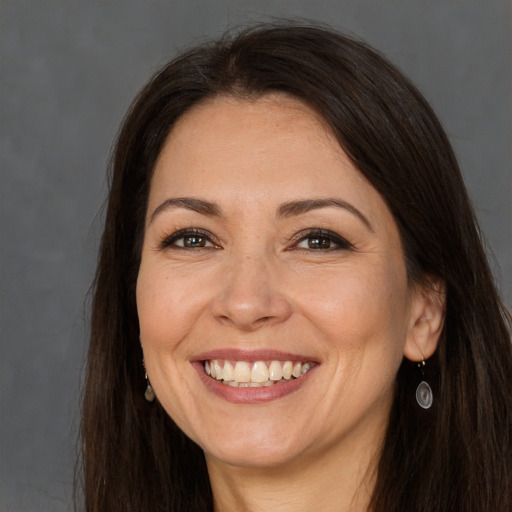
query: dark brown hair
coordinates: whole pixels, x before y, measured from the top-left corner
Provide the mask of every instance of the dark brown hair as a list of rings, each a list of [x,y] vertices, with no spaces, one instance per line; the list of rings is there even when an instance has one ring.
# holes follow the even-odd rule
[[[440,124],[424,98],[404,76],[368,46],[321,27],[282,23],[254,27],[183,53],[157,73],[137,97],[122,126],[113,157],[107,215],[94,288],[92,326],[83,409],[82,438],[83,479],[86,509],[90,512],[212,511],[212,496],[202,450],[182,434],[158,403],[148,404],[143,396],[145,386],[135,296],[145,212],[152,170],[164,142],[176,120],[197,103],[219,95],[252,98],[279,90],[304,102],[321,115],[357,168],[384,198],[395,219],[402,239],[410,283],[439,278],[446,284],[446,319],[436,354],[429,360],[427,377],[435,391],[434,407],[425,412],[414,402],[414,391],[418,382],[414,367],[405,359],[397,375],[396,395],[380,460],[371,509],[376,512],[427,512],[455,510],[462,512],[510,512],[512,508],[512,396],[508,388],[512,374],[512,354],[509,319],[496,292],[479,235],[477,225],[454,154]]]

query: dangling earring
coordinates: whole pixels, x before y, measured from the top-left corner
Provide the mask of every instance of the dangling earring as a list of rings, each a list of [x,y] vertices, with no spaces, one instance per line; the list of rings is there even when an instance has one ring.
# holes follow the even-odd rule
[[[429,384],[423,379],[419,384],[416,390],[416,398],[418,405],[424,409],[428,409],[432,406],[433,400],[433,393],[431,388]],[[417,364],[424,378],[424,368],[426,365],[425,361],[422,357],[422,362]]]
[[[143,364],[146,383],[146,389],[144,395],[145,399],[149,402],[153,402],[155,398],[155,394],[153,389],[150,383],[145,367],[144,360],[142,362]]]

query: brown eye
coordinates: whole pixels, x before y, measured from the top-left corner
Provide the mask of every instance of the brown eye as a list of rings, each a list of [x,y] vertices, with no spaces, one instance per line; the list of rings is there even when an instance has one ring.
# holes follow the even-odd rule
[[[333,232],[322,230],[312,230],[314,231],[306,232],[295,246],[297,249],[318,251],[327,250],[331,251],[336,250],[347,250],[352,248],[352,245],[342,237]]]
[[[161,244],[161,248],[192,249],[200,249],[219,248],[219,246],[212,242],[212,235],[207,232],[203,232],[202,230],[190,229],[181,230],[164,239]]]
[[[200,236],[194,236],[186,236],[182,238],[183,242],[183,247],[192,248],[205,247],[207,243],[207,241],[204,237]],[[179,245],[181,244],[176,244]]]
[[[331,241],[329,238],[325,237],[310,237],[308,238],[307,239],[307,244],[309,249],[329,249],[331,246]]]

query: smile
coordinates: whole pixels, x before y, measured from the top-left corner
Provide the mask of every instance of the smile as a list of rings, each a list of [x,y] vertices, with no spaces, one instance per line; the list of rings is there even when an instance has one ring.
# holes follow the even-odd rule
[[[244,388],[251,387],[267,387],[282,383],[286,383],[299,378],[306,374],[313,366],[314,362],[305,362],[273,360],[248,362],[249,361],[239,361],[216,359],[213,359],[204,361],[204,370],[207,375],[213,379],[227,386]]]

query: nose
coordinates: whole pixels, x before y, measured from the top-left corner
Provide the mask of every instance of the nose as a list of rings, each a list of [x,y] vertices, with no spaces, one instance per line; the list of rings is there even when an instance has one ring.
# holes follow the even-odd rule
[[[249,255],[245,257],[232,262],[229,267],[223,271],[220,292],[214,299],[212,303],[212,312],[216,319],[225,325],[231,326],[243,331],[252,332],[263,326],[276,324],[284,321],[291,315],[292,307],[286,295],[278,270],[268,262]]]

